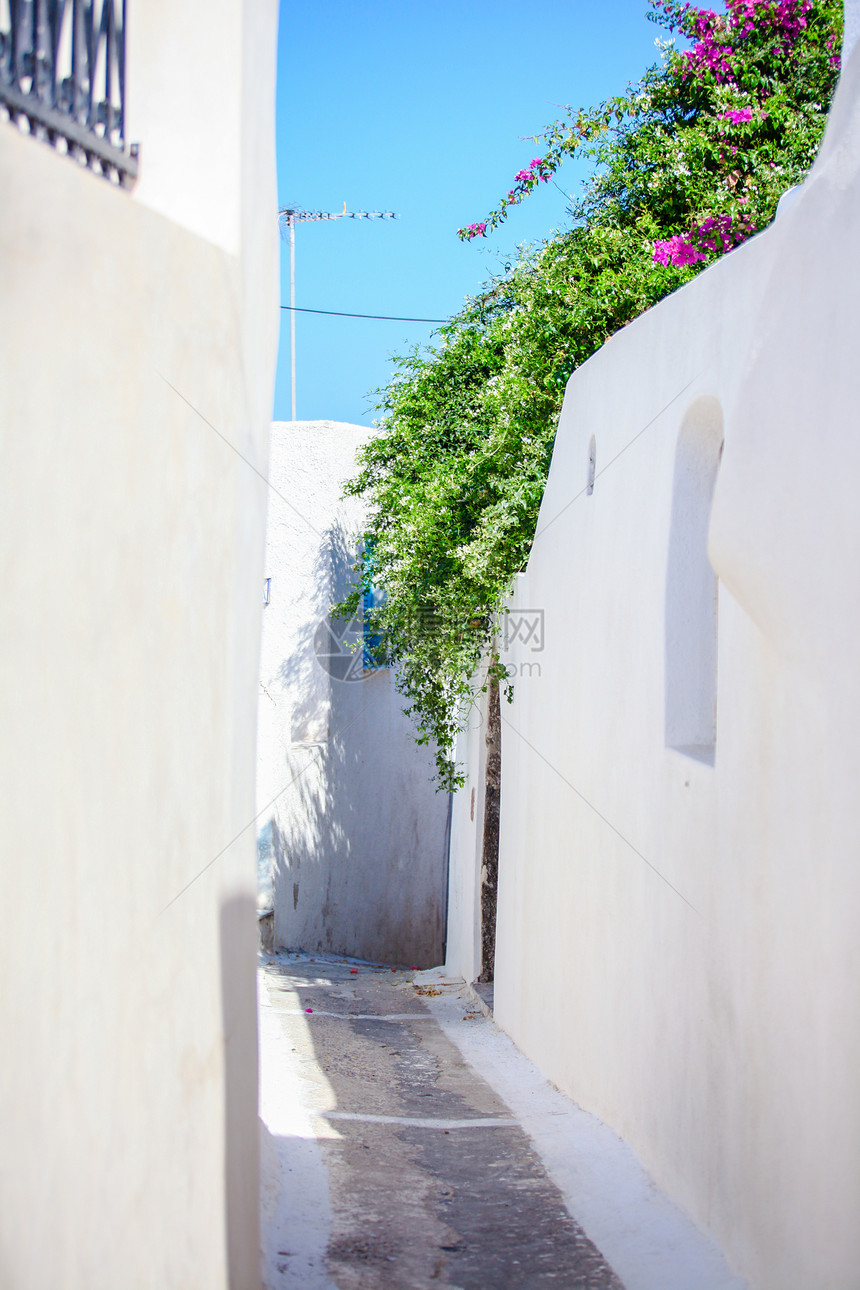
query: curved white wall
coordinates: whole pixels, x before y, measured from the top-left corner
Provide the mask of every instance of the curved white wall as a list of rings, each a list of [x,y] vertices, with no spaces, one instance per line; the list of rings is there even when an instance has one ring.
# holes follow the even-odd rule
[[[363,670],[361,650],[350,654],[348,643],[361,638],[353,631],[342,649],[326,626],[329,608],[351,588],[362,517],[361,503],[341,497],[344,482],[356,472],[356,453],[374,432],[348,424],[321,421],[277,423],[272,427],[271,478],[267,547],[270,602],[265,609],[262,641],[258,786],[260,842],[268,863],[274,862],[275,938],[283,947],[330,951],[422,968],[436,965],[444,957],[447,795],[435,792],[433,753],[414,742],[414,726],[403,712],[406,701],[396,692],[392,669]]]
[[[860,55],[844,71],[820,157],[792,206],[766,231],[614,337],[569,383],[533,551],[511,608],[546,614],[540,675],[520,674],[512,708],[503,708],[502,814],[495,1003],[497,1020],[553,1081],[628,1139],[658,1183],[718,1239],[734,1266],[758,1290],[806,1290],[856,1286],[860,1261],[860,1112],[855,1086],[860,1060],[860,809],[860,685],[856,661],[860,613],[860,454],[856,306],[860,285],[857,221],[860,196]],[[693,644],[684,666],[712,684],[713,661],[691,627],[712,631],[703,528],[721,435],[720,410],[725,420],[725,448],[710,512],[709,562],[718,579],[716,723],[710,758],[666,736],[679,643]],[[473,848],[460,801],[454,815],[452,903],[468,888]],[[593,494],[585,490],[593,438],[597,465]],[[520,640],[510,656],[517,671],[531,657]],[[701,590],[678,597],[676,581]],[[699,705],[695,685],[681,696]]]

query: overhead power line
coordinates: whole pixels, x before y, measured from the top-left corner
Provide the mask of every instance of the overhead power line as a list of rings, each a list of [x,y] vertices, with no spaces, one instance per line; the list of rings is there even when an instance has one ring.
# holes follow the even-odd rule
[[[371,315],[360,313],[353,313],[307,308],[281,304],[281,309],[293,312],[305,312],[330,316],[391,321],[402,321],[420,323],[444,323],[450,321],[449,319],[404,317],[398,316]]]

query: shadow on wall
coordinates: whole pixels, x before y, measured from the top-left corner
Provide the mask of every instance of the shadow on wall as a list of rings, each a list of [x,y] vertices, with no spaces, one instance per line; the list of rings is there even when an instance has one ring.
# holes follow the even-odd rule
[[[723,444],[723,414],[718,399],[708,396],[696,400],[683,418],[676,445],[665,603],[665,745],[711,766],[715,760],[716,740],[718,583],[707,554],[710,513]]]
[[[390,669],[363,669],[361,620],[348,623],[331,619],[327,610],[354,586],[356,553],[338,522],[324,533],[313,571],[318,611],[304,624],[277,676],[283,692],[292,696],[291,744],[285,751],[285,790],[275,807],[270,836],[278,945],[347,955],[423,967],[441,963],[444,953],[445,851],[447,800],[432,787],[433,760],[429,751],[416,746]]]
[[[221,1000],[224,1041],[224,1088],[225,1194],[228,1267],[230,1290],[242,1290],[259,1284],[259,1142],[257,1109],[258,1077],[256,1013],[256,904],[250,896],[236,896],[223,902],[220,915]]]
[[[330,687],[332,676],[362,662],[360,652],[350,653],[347,646],[356,634],[347,632],[348,625],[330,621],[330,606],[347,594],[352,584],[352,567],[357,557],[348,544],[342,526],[337,522],[322,537],[309,575],[315,594],[313,606],[297,606],[297,613],[308,613],[308,620],[298,632],[293,628],[290,650],[279,666],[276,674],[278,698],[289,705],[290,746],[313,749],[324,744],[330,734],[331,700]],[[268,807],[272,812],[262,823],[257,836],[257,879],[259,908],[274,909],[274,879],[276,870],[286,854],[286,837],[280,826],[279,816],[284,813],[284,800],[290,793],[291,781],[297,782],[311,766],[310,754],[303,764],[298,756],[291,759],[287,749],[283,770],[283,791]]]
[[[292,743],[317,742],[328,738],[331,730],[330,683],[331,679],[346,679],[350,669],[361,668],[361,651],[350,652],[349,645],[360,640],[360,630],[349,633],[350,624],[332,620],[329,612],[331,605],[343,599],[353,587],[356,576],[353,567],[357,561],[357,552],[348,542],[341,523],[337,521],[324,532],[315,557],[312,574],[316,597],[312,622],[306,625],[299,648],[282,663],[278,674],[282,687],[294,696],[291,724]]]

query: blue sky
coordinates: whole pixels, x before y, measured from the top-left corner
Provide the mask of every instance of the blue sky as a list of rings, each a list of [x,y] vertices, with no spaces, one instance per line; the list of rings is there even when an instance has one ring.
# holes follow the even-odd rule
[[[511,184],[515,172],[541,150],[528,140],[559,114],[559,105],[589,106],[622,89],[658,57],[653,41],[660,30],[646,20],[646,0],[335,0],[283,0],[280,16],[277,119],[279,204],[326,210],[384,209],[399,212],[399,221],[341,221],[299,225],[296,231],[296,304],[307,308],[437,318],[450,317],[519,243],[537,240],[565,222],[565,195],[552,185],[543,186],[490,238],[464,245],[456,236],[457,227],[482,219]],[[392,356],[431,339],[432,325],[322,317],[297,314],[297,416],[301,419],[325,418],[370,425],[375,415],[367,393],[389,380]],[[289,314],[283,311],[274,418],[290,417]],[[289,260],[282,243],[281,300],[289,304]],[[578,177],[569,165],[559,174],[559,183],[571,191]]]

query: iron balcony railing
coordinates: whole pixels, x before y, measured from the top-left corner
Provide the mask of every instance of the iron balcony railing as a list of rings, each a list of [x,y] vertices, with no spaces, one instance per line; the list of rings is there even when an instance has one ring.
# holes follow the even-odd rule
[[[7,115],[11,120],[119,184],[131,186],[138,175],[138,151],[136,145],[125,148],[125,0],[0,0],[0,115]]]

